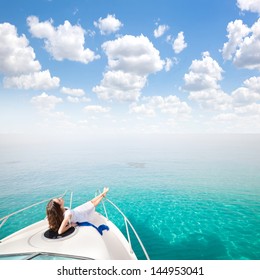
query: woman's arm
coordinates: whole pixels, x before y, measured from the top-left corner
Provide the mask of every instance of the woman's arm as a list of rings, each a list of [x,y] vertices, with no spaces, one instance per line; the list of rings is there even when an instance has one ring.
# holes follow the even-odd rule
[[[68,215],[64,218],[58,231],[58,234],[61,234],[65,232],[72,226],[70,222],[71,217],[72,215],[70,214]]]

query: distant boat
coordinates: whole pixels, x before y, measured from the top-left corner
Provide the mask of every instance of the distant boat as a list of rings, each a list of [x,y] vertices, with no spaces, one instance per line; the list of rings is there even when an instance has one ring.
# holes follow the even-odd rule
[[[131,229],[138,241],[143,251],[146,258],[149,259],[147,252],[133,226],[120,209],[110,200],[105,197],[105,202],[102,202],[104,208],[105,216],[96,211],[91,219],[91,226],[78,226],[70,229],[62,235],[56,235],[48,229],[48,222],[46,218],[28,226],[4,238],[0,242],[0,260],[7,260],[22,259],[29,260],[33,259],[44,260],[86,259],[97,260],[137,260],[137,257],[132,247],[130,237],[129,229]],[[107,202],[114,206],[118,213],[123,216],[126,228],[126,238],[113,222],[109,220],[105,204]],[[50,200],[49,199],[31,205],[6,216],[0,219],[0,230],[8,218],[35,206]],[[99,232],[97,229],[100,225],[110,229]],[[72,203],[73,193],[70,191],[70,206]],[[65,196],[66,192],[60,196]]]

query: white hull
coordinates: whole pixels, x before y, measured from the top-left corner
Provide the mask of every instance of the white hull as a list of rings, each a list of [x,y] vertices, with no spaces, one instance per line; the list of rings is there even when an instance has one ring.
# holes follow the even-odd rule
[[[41,253],[63,255],[79,258],[87,259],[106,260],[133,260],[137,259],[129,244],[119,229],[114,224],[96,211],[91,222],[92,223],[97,226],[104,224],[110,227],[108,231],[104,230],[102,236],[93,226],[84,226],[76,227],[76,230],[69,236],[59,239],[49,239],[44,237],[44,233],[48,228],[48,224],[46,219],[25,228],[1,240],[0,247],[0,257],[7,254],[21,254],[25,253],[36,254]]]

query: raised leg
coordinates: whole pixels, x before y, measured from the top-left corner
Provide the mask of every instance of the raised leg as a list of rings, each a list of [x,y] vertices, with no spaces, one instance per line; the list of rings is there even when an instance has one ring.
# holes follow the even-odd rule
[[[106,194],[109,190],[109,188],[104,188],[103,192],[99,195],[92,199],[91,201],[95,207],[99,204],[106,195]]]

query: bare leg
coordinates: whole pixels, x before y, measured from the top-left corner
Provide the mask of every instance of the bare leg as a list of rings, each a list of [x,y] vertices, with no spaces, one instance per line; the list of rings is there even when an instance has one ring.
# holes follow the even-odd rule
[[[100,203],[106,194],[109,190],[109,188],[104,188],[103,192],[99,195],[91,200],[91,201],[95,207]]]

